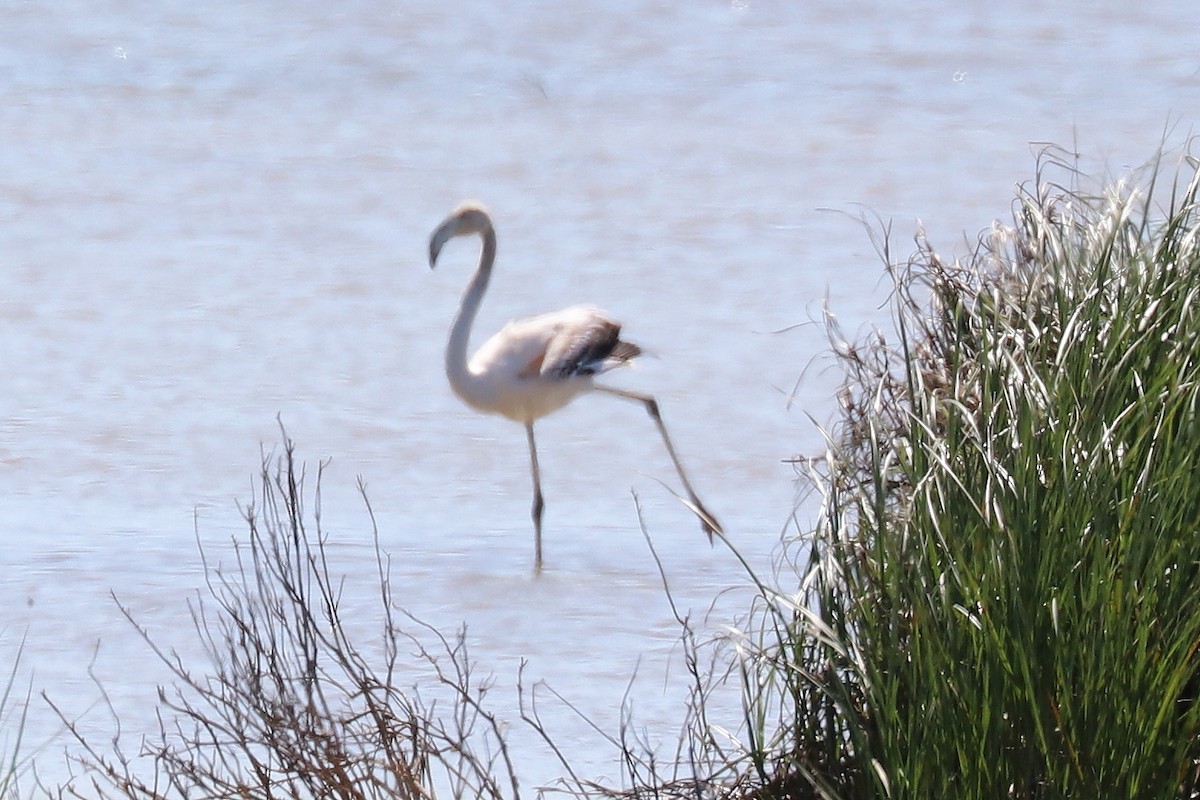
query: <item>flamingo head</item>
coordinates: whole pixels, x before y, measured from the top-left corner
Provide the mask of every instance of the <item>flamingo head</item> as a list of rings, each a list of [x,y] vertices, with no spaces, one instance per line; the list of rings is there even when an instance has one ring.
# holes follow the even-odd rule
[[[435,267],[437,259],[444,245],[452,238],[476,234],[486,235],[493,230],[492,222],[486,210],[478,203],[469,201],[462,204],[438,226],[431,236],[429,244],[429,260],[431,269]]]

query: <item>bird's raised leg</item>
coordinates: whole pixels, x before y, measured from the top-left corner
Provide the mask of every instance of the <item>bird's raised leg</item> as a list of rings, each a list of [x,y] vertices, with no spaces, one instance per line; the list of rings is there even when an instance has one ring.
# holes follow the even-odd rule
[[[714,533],[723,533],[721,526],[714,516],[708,511],[699,499],[687,477],[683,466],[671,441],[660,413],[657,401],[653,396],[601,386],[593,387],[599,391],[642,403],[655,423],[695,512],[700,518],[703,531],[711,541]]]
[[[532,422],[526,422],[526,429],[530,452],[533,492],[532,517],[535,529],[535,574],[541,574],[543,562],[542,547],[542,515],[544,504],[540,483],[540,472]]]

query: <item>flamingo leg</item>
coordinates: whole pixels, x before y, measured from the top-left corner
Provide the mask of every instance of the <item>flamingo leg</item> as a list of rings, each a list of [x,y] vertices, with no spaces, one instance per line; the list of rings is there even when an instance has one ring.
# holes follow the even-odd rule
[[[535,530],[535,574],[541,574],[543,565],[542,542],[542,513],[545,506],[541,489],[540,472],[532,422],[526,422],[526,429],[530,452],[531,472],[533,487],[533,501],[531,513]]]
[[[705,507],[698,497],[689,480],[670,438],[661,415],[657,401],[653,396],[602,386],[595,385],[596,390],[619,397],[642,403],[655,423],[670,457],[696,514],[700,518],[702,529],[711,542],[714,533],[723,533],[722,527],[713,515]]]

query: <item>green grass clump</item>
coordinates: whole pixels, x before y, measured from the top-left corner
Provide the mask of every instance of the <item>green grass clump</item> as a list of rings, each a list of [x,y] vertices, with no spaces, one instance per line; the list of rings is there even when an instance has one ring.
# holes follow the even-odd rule
[[[1042,176],[1019,192],[1011,225],[994,225],[967,259],[946,264],[922,238],[908,263],[895,266],[896,343],[877,333],[869,342],[835,347],[846,374],[840,422],[811,474],[824,499],[820,521],[805,547],[798,592],[763,591],[744,669],[755,792],[772,797],[1010,798],[1185,798],[1199,792],[1200,570],[1200,223],[1198,163],[1188,160],[1170,187],[1148,180],[1115,185],[1098,196],[1054,186]]]

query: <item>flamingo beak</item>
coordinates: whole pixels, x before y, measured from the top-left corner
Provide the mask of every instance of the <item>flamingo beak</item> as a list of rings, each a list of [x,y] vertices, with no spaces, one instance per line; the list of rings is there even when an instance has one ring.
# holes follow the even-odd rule
[[[429,247],[429,263],[431,269],[435,268],[437,259],[445,243],[456,235],[459,222],[458,218],[451,218],[440,225],[431,236]]]

